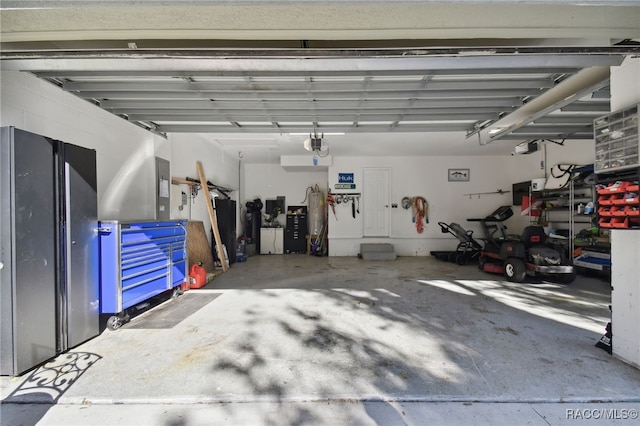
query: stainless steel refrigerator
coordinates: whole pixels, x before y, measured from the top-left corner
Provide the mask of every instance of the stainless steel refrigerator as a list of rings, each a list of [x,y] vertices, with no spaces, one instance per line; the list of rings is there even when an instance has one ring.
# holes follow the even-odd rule
[[[0,312],[0,375],[17,375],[99,334],[99,305],[96,174],[96,151],[59,141],[11,127],[3,127],[0,131]]]

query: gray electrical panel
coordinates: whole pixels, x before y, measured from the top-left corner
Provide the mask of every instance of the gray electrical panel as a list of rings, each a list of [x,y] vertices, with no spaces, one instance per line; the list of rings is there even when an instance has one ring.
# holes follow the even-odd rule
[[[170,186],[171,182],[170,175],[170,161],[157,157],[155,158],[156,170],[156,213],[155,217],[159,220],[168,220],[170,217]]]

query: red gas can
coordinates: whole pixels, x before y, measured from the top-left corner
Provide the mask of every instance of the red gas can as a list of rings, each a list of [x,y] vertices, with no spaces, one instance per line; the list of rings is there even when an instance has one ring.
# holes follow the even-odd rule
[[[207,284],[206,274],[206,270],[201,266],[200,261],[199,264],[195,264],[191,267],[189,275],[190,284],[190,288],[193,289],[201,288]]]

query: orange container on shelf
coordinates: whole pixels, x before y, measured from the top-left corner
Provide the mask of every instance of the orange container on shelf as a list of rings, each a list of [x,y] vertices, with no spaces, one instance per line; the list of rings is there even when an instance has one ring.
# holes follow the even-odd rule
[[[604,218],[604,217],[599,220],[599,223],[598,223],[601,228],[612,228],[613,226],[611,222],[611,218],[609,217]]]
[[[598,204],[601,205],[611,205],[612,203],[611,197],[608,195],[604,195],[606,196],[600,196],[598,199]]]
[[[619,206],[615,206],[610,209],[610,215],[615,216],[626,216],[625,209],[625,207]]]
[[[617,182],[609,184],[606,188],[602,188],[597,190],[597,193],[601,195],[612,194],[623,193],[625,192],[627,187],[631,184],[631,182],[625,181],[619,181],[621,182]]]
[[[616,228],[620,228],[625,229],[629,227],[629,219],[625,217],[617,217],[611,219],[611,227]]]
[[[612,216],[612,212],[610,207],[600,207],[598,210],[598,215],[602,217],[607,217]]]
[[[627,198],[625,200],[626,204],[639,204],[640,202],[640,195],[639,197]]]
[[[193,264],[190,270],[189,275],[190,289],[197,289],[203,287],[207,284],[206,271],[201,265],[200,261],[199,264]]]
[[[627,204],[627,200],[624,198],[624,194],[617,194],[611,196],[611,200],[612,204],[617,205],[623,205]]]
[[[626,216],[640,216],[640,210],[639,206],[626,206],[624,210]]]

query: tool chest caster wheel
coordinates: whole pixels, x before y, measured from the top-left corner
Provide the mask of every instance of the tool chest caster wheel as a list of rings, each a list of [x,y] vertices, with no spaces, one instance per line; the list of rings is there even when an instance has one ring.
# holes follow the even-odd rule
[[[108,318],[107,323],[107,328],[112,331],[119,329],[123,324],[123,323],[122,319],[117,316],[112,316]]]
[[[107,328],[112,331],[119,329],[120,327],[130,321],[130,317],[128,313],[127,312],[123,312],[122,314],[110,316],[107,321]]]

